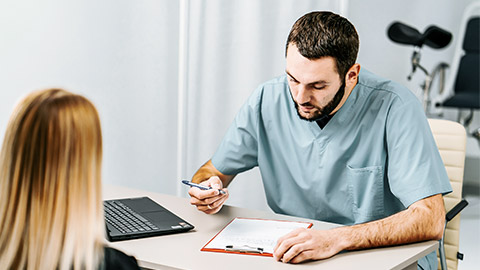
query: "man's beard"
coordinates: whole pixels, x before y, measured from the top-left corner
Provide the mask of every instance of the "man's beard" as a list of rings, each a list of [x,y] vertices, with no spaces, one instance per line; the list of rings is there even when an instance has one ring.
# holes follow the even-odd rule
[[[315,106],[314,107],[318,110],[310,117],[306,117],[301,115],[300,110],[298,103],[294,100],[295,107],[297,111],[298,116],[302,119],[311,122],[319,120],[329,115],[338,105],[342,99],[344,95],[345,89],[345,83],[342,83],[342,84],[333,98],[327,105],[322,108]],[[300,105],[304,106],[313,106],[312,104],[308,103],[305,103]]]

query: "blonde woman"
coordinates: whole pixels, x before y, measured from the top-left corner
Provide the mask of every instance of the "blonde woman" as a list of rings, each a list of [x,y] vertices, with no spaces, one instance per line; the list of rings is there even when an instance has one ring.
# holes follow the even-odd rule
[[[117,250],[104,247],[104,233],[105,227],[102,204],[101,181],[102,140],[100,123],[96,108],[85,98],[57,88],[31,93],[17,106],[8,124],[0,156],[0,265],[2,269],[139,269],[135,258],[126,255]]]

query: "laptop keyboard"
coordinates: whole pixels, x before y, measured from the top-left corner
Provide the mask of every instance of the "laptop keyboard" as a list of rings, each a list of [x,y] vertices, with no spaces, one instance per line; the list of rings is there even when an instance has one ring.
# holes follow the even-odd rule
[[[104,201],[104,210],[106,222],[113,226],[122,233],[129,233],[136,232],[140,233],[152,231],[159,228],[124,204],[120,202],[116,201]]]

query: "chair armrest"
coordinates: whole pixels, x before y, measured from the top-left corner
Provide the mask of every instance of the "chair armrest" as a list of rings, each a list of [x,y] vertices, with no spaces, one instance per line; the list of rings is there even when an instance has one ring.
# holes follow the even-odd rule
[[[453,207],[446,215],[446,221],[448,222],[451,220],[461,211],[468,205],[468,202],[464,199],[463,199]]]

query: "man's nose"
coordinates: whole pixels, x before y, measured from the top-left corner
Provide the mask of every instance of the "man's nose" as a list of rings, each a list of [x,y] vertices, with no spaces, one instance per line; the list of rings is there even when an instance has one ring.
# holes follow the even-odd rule
[[[297,92],[297,94],[295,98],[298,104],[304,104],[310,102],[310,94],[309,92],[304,85],[298,85]]]

